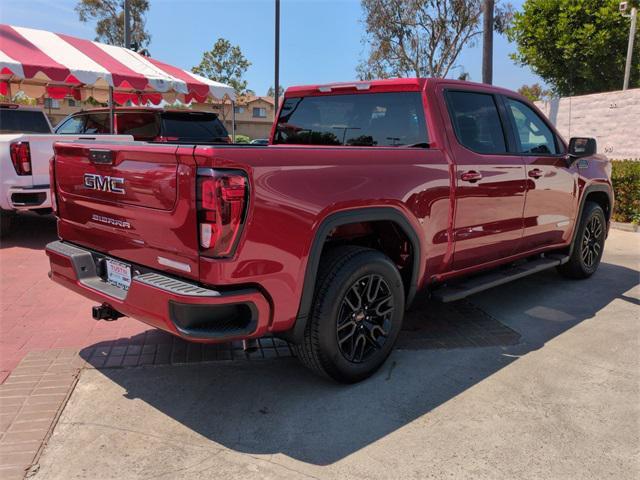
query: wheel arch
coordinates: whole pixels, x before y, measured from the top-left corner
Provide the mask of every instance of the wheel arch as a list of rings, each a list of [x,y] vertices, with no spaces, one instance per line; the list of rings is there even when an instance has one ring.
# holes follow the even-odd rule
[[[308,257],[304,278],[304,283],[294,326],[290,331],[283,332],[281,336],[289,341],[296,343],[302,339],[312,304],[316,283],[316,279],[324,247],[332,230],[346,225],[367,222],[391,222],[397,226],[407,238],[411,245],[412,253],[411,270],[408,289],[405,293],[407,307],[411,304],[418,288],[422,251],[420,237],[404,213],[393,207],[364,207],[362,208],[345,210],[332,213],[326,216],[315,231]]]
[[[605,214],[607,225],[607,235],[613,208],[613,199],[612,188],[610,184],[602,183],[595,183],[586,186],[583,191],[578,210],[574,223],[574,225],[570,247],[569,256],[572,253],[585,205],[586,205],[587,201],[593,201],[597,203],[602,207]]]

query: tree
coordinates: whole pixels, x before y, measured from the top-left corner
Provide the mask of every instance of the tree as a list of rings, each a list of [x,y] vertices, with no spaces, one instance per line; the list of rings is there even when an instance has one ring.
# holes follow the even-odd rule
[[[543,88],[538,82],[532,85],[523,85],[516,91],[533,102],[542,100],[546,100],[551,97],[551,92]]]
[[[270,86],[266,95],[268,97],[274,97],[275,95],[275,90],[273,86]],[[280,85],[278,90],[279,92],[278,94],[279,98],[282,98],[284,94],[285,88],[281,85]]]
[[[420,77],[445,77],[456,64],[457,59],[463,47],[474,44],[476,38],[481,32],[479,25],[482,12],[482,0],[360,0],[364,13],[365,35],[363,41],[369,46],[368,58],[359,64],[357,68],[358,76],[362,79],[415,76]],[[501,33],[504,29],[507,14],[511,11],[508,4],[504,9],[498,5],[495,10],[494,28]]]
[[[618,0],[595,1],[591,0],[527,0],[523,6],[523,11],[515,14],[513,25],[508,31],[508,39],[517,44],[517,53],[511,55],[516,63],[528,66],[551,86],[557,94],[564,96],[584,94],[622,89],[629,28],[628,20],[620,15]],[[636,47],[633,59],[633,65],[630,86],[640,86],[640,49]],[[640,42],[640,30],[636,41]]]
[[[243,79],[244,74],[251,64],[244,56],[239,46],[232,46],[228,40],[219,37],[211,50],[204,53],[200,64],[192,68],[193,72],[219,82],[227,84],[233,87],[238,95],[246,94],[247,81]]]
[[[96,21],[96,41],[119,46],[124,46],[124,0],[80,0],[74,9],[82,22]],[[146,20],[145,16],[149,8],[149,0],[130,0],[131,40],[134,50],[144,49],[148,46],[151,37],[145,29]]]

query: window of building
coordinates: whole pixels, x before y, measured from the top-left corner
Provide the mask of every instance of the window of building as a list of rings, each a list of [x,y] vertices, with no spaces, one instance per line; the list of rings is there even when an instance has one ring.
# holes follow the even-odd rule
[[[429,142],[421,94],[417,92],[403,92],[401,93],[379,93],[312,96],[299,98],[288,98],[284,101],[279,118],[274,143],[290,144],[329,145],[358,146],[427,147]]]
[[[72,107],[76,107],[77,105],[77,103],[75,99],[70,99],[72,98],[68,99],[68,106]]]
[[[266,118],[267,114],[266,112],[266,108],[258,107],[254,107],[253,110],[253,117],[260,118]]]
[[[475,152],[487,154],[507,153],[506,144],[502,125],[493,95],[475,92],[463,91],[448,91],[447,98],[449,112],[458,141],[464,146]]]
[[[241,114],[245,112],[245,107],[240,106],[236,106],[235,109],[235,113],[237,114]]]
[[[59,100],[50,98],[45,98],[44,101],[44,106],[47,108],[54,109],[58,109],[60,108],[60,104]]]
[[[507,105],[518,134],[519,148],[519,152],[530,154],[557,154],[557,150],[554,134],[538,114],[525,104],[519,101],[507,97]]]

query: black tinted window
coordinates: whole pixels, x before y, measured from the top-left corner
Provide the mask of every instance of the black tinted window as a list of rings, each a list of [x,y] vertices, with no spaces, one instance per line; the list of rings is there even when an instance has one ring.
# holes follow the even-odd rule
[[[89,134],[110,134],[110,117],[108,113],[94,113],[86,115],[86,121],[85,126],[82,133]]]
[[[226,142],[228,139],[228,132],[222,123],[215,114],[202,114],[184,113],[180,112],[174,113],[168,112],[162,114],[162,135],[165,137],[173,137],[179,141],[198,142],[204,143],[211,142]]]
[[[43,112],[37,111],[22,110],[16,109],[3,109],[0,109],[0,133],[21,133],[46,134],[51,133],[51,129],[45,117]]]
[[[117,126],[118,134],[132,135],[137,140],[152,140],[159,136],[159,125],[157,119],[157,114],[153,113],[137,112],[128,112],[126,113],[117,113]]]
[[[290,144],[365,146],[427,146],[428,139],[421,96],[418,92],[398,93],[352,94],[294,98],[288,98],[284,101],[278,122],[275,143]]]
[[[481,153],[505,153],[507,150],[502,126],[493,95],[471,92],[458,92],[447,92],[449,111],[456,135],[460,143],[471,150]]]
[[[519,151],[523,153],[540,154],[557,154],[557,150],[554,134],[538,114],[525,104],[519,101],[507,98],[507,104],[512,118],[516,127],[520,147]]]

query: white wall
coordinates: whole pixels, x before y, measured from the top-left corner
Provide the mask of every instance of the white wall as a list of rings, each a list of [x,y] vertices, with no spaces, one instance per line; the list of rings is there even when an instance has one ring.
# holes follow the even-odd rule
[[[598,152],[606,155],[612,159],[640,159],[640,88],[627,90],[571,97],[558,98],[545,102],[536,102],[536,104],[556,126],[567,141],[571,137],[583,136],[597,138]]]

